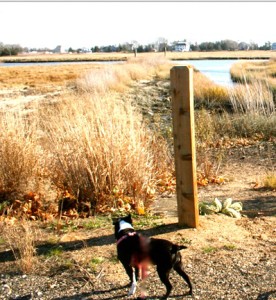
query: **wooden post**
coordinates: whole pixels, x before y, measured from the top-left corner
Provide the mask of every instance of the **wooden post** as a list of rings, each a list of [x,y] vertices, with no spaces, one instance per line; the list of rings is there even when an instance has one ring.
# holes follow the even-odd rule
[[[195,143],[194,112],[193,85],[193,69],[189,66],[178,66],[172,68],[170,73],[171,79],[172,105],[173,126],[175,159],[176,177],[177,204],[178,210],[178,217],[179,225],[185,225],[189,227],[196,228],[198,227],[198,214],[197,183],[196,166]]]

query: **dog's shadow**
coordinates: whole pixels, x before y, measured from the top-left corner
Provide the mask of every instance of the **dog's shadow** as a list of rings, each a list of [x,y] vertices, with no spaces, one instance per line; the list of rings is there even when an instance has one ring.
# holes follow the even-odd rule
[[[105,294],[114,292],[118,292],[127,288],[129,288],[129,284],[124,286],[118,287],[105,290],[100,290],[88,293],[74,294],[76,295],[66,296],[62,296],[57,298],[53,298],[53,300],[68,300],[87,299],[93,299],[93,296],[102,295],[101,299],[103,300],[122,299],[129,299],[129,297],[121,294],[117,294],[113,296],[106,296],[106,299],[104,295]],[[184,296],[189,296],[187,295],[189,294],[185,295],[181,294],[183,295],[171,295],[170,297],[174,299],[183,299]],[[153,296],[147,297],[147,300],[156,299],[162,299],[162,298],[161,294],[160,296]],[[130,298],[133,299],[133,297]],[[190,295],[189,298],[191,297]],[[140,298],[135,298],[138,299]]]
[[[266,300],[270,299],[270,297],[271,295],[276,296],[276,290],[274,290],[260,294],[257,298],[257,300]]]
[[[84,240],[80,240],[65,242],[61,242],[57,244],[47,243],[43,243],[36,246],[36,254],[40,256],[41,255],[46,255],[50,253],[54,248],[60,247],[63,252],[68,252],[73,251],[80,250],[87,247],[102,246],[114,244],[115,240],[114,233],[110,234],[91,238]],[[155,236],[161,234],[169,233],[186,227],[180,227],[177,223],[173,223],[175,224],[162,225],[144,230],[137,230],[137,232],[141,233],[146,236]],[[4,262],[13,261],[15,260],[12,250],[9,250],[0,252],[0,263]]]
[[[93,292],[77,294],[69,296],[63,296],[55,298],[52,299],[54,300],[67,300],[86,299],[93,299],[93,296],[99,295],[103,295],[108,293],[117,292],[121,290],[125,289],[130,286],[129,285],[125,285],[125,286],[118,287],[104,290],[98,290]],[[117,295],[119,294],[109,297],[111,296],[109,296],[105,298],[101,298],[102,300],[113,299],[122,299],[123,296],[121,294]]]

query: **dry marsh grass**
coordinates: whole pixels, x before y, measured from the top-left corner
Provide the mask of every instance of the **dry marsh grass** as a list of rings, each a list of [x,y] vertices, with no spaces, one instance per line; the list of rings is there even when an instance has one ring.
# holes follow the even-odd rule
[[[14,111],[9,113],[2,112],[5,118],[1,119],[1,159],[6,162],[0,167],[1,191],[4,196],[11,190],[15,195],[24,195],[31,188],[35,189],[41,185],[41,181],[50,182],[60,193],[58,201],[68,194],[79,204],[84,201],[93,212],[103,210],[107,207],[133,209],[137,210],[142,207],[141,213],[149,204],[162,175],[170,168],[171,160],[166,141],[148,128],[145,124],[140,113],[129,103],[118,96],[118,84],[123,85],[122,90],[133,81],[158,73],[154,67],[159,64],[155,61],[143,62],[138,61],[130,62],[120,69],[115,66],[109,68],[93,69],[88,80],[77,82],[80,91],[59,97],[56,103],[37,102],[33,103],[33,111],[27,116]],[[43,188],[43,196],[47,197],[46,188]]]
[[[230,101],[234,112],[237,113],[247,114],[249,113],[253,115],[265,115],[268,117],[275,114],[275,105],[273,99],[273,94],[267,82],[267,81],[252,78],[249,84],[245,78],[244,84],[239,84],[233,87],[229,90]]]
[[[102,95],[83,95],[78,99],[67,99],[59,103],[54,110],[42,111],[40,116],[43,121],[43,127],[47,135],[45,143],[49,153],[50,160],[46,163],[50,168],[50,176],[55,185],[62,190],[68,190],[79,202],[86,201],[92,204],[92,210],[98,210],[111,201],[113,206],[118,208],[125,195],[129,197],[125,202],[136,210],[142,202],[145,207],[150,197],[149,188],[155,188],[159,177],[168,168],[169,156],[166,152],[166,145],[165,141],[151,133],[143,123],[141,116],[133,108],[130,104],[117,100],[113,94]]]
[[[5,62],[61,62],[80,61],[84,62],[87,61],[104,61],[121,60],[125,60],[130,57],[134,57],[132,53],[101,53],[79,54],[69,54],[63,53],[65,54],[33,54],[19,55],[11,57],[12,56],[0,57],[0,61]]]
[[[181,59],[259,59],[276,58],[276,52],[274,51],[249,50],[251,51],[223,51],[201,52],[196,51],[188,52],[167,52],[167,56],[165,56],[169,59],[176,59],[174,60]]]
[[[138,81],[142,79],[148,79],[154,76],[160,78],[168,77],[170,65],[169,62],[159,55],[154,57],[142,58],[129,59],[125,64],[121,65],[115,65],[102,67],[101,69],[88,71],[82,76],[77,80],[77,88],[82,91],[93,93],[95,92],[100,93],[104,93],[110,90],[117,92],[122,92],[126,90],[134,81]]]
[[[251,62],[250,61],[237,63],[232,66],[230,71],[232,79],[236,82],[246,83],[250,83],[253,79],[253,81],[257,79],[260,81],[266,81],[272,89],[276,90],[276,60],[275,58],[267,61]]]
[[[98,69],[100,67],[98,65],[88,64],[65,64],[61,66],[30,66],[8,67],[0,67],[0,85],[1,89],[20,88],[22,89],[27,88],[32,88],[37,92],[56,91],[58,87],[65,87],[71,84],[75,84],[76,79],[78,78],[80,74],[88,70],[94,69]]]
[[[134,209],[141,212],[149,205],[160,183],[173,174],[172,159],[167,141],[162,137],[160,132],[154,131],[147,126],[140,111],[127,101],[128,97],[124,94],[135,81],[154,77],[160,79],[168,78],[171,65],[161,55],[129,59],[127,63],[105,67],[87,65],[63,66],[59,68],[44,67],[45,76],[40,77],[39,68],[35,68],[33,80],[37,77],[38,83],[46,87],[54,75],[61,80],[51,83],[53,87],[64,84],[66,89],[70,81],[77,88],[72,92],[58,96],[56,103],[39,102],[33,103],[33,111],[27,115],[22,112],[2,112],[0,123],[0,153],[3,163],[0,167],[0,185],[1,199],[16,199],[15,195],[22,196],[31,189],[35,192],[43,191],[41,198],[49,198],[47,189],[51,184],[61,193],[54,200],[56,205],[68,194],[76,204],[75,209],[81,208],[81,202],[93,212],[114,209]],[[196,107],[201,108],[196,111],[196,136],[198,144],[204,147],[217,144],[221,139],[261,136],[266,139],[276,135],[275,110],[263,100],[257,100],[251,91],[251,97],[257,104],[256,109],[247,109],[249,99],[247,93],[253,86],[248,84],[241,89],[232,90],[233,96],[231,102],[227,89],[214,84],[199,72],[194,72],[194,84]],[[15,82],[11,73],[6,84],[19,84],[31,69],[23,67]],[[267,113],[256,113],[260,104]],[[256,93],[260,92],[260,86],[256,84]],[[262,96],[266,93],[262,86]],[[245,98],[240,98],[243,92]]]
[[[4,239],[5,243],[9,246],[13,253],[17,263],[19,270],[24,274],[28,274],[33,272],[37,267],[38,260],[36,254],[35,243],[38,237],[37,232],[27,221],[22,220],[13,224],[2,222],[0,226],[0,232]]]
[[[32,61],[36,62],[43,61],[101,61],[124,60],[128,60],[134,57],[134,53],[117,53],[102,53],[80,54],[58,54],[20,55],[13,57],[8,56],[6,57],[1,57],[0,61],[11,62],[25,62]],[[229,59],[233,58],[248,59],[276,58],[276,53],[273,51],[249,50],[251,51],[223,51],[201,52],[194,51],[188,52],[171,52],[167,51],[166,56],[167,59]],[[138,53],[137,58],[149,59],[148,58],[164,56],[164,53]]]
[[[7,193],[8,195],[12,194],[16,195],[20,194],[37,174],[36,170],[38,159],[39,151],[37,147],[36,140],[37,122],[29,122],[21,112],[16,112],[12,113],[6,112],[8,113],[1,113],[0,124],[0,162],[1,160],[0,169],[0,193],[4,193],[2,197],[5,199],[4,194]]]
[[[227,87],[224,87],[214,83],[203,74],[195,70],[194,75],[194,90],[195,108],[221,109],[227,106],[229,102],[229,98],[228,91]]]
[[[264,187],[274,190],[276,190],[276,172],[274,171],[270,171],[272,172],[268,172],[268,173],[263,180],[263,183]]]

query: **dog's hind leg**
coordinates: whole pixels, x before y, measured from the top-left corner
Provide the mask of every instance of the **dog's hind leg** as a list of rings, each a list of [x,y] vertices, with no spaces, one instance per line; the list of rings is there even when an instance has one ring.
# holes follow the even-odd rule
[[[174,270],[185,280],[188,285],[190,289],[189,291],[189,295],[192,295],[193,294],[192,285],[189,277],[185,272],[183,269],[182,263],[181,260],[180,253],[179,256],[176,262],[173,267]]]
[[[132,283],[133,279],[133,270],[129,263],[127,261],[125,262],[121,260],[121,261],[126,272],[129,278],[131,283]]]
[[[172,286],[169,280],[169,276],[171,269],[172,268],[165,268],[161,266],[157,266],[157,271],[161,281],[163,282],[166,287],[166,293],[162,299],[168,299],[166,298],[170,295],[172,288]]]
[[[128,296],[134,295],[137,287],[136,272],[135,268],[132,268],[132,282],[131,287],[129,291]]]

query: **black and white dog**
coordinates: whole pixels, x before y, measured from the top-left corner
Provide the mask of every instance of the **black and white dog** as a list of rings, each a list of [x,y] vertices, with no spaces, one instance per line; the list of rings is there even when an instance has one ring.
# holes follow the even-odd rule
[[[184,271],[182,266],[180,250],[187,248],[187,247],[174,244],[167,240],[162,239],[148,238],[140,234],[136,233],[132,225],[132,221],[131,214],[125,217],[113,219],[113,223],[115,231],[115,237],[117,241],[117,250],[118,258],[124,267],[131,282],[131,287],[129,291],[129,295],[133,295],[135,293],[138,279],[144,279],[147,274],[147,269],[150,263],[157,266],[157,271],[161,281],[163,282],[166,287],[166,293],[163,298],[164,300],[169,296],[172,289],[172,286],[169,280],[170,271],[173,269],[185,280],[189,287],[189,295],[192,295],[192,285],[188,275]]]

